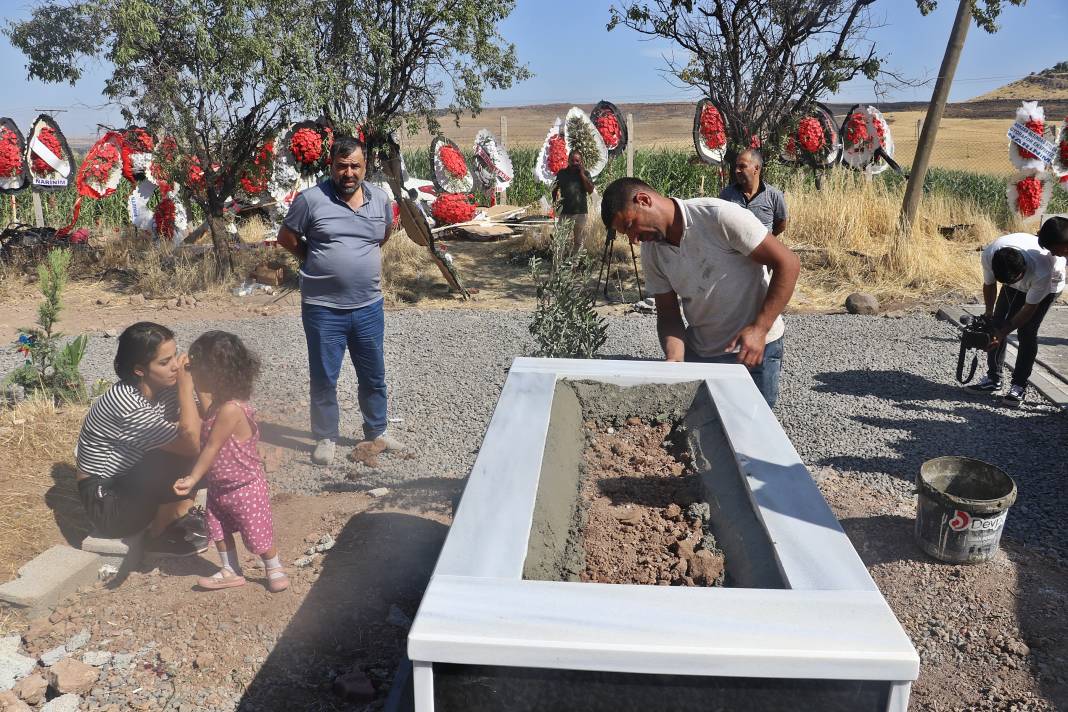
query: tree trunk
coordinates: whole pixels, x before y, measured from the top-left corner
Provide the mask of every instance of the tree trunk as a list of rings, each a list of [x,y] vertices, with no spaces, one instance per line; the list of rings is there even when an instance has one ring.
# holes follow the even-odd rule
[[[221,283],[228,279],[234,270],[234,265],[230,235],[226,230],[223,218],[212,214],[208,219],[208,224],[214,249],[216,264],[215,279]]]

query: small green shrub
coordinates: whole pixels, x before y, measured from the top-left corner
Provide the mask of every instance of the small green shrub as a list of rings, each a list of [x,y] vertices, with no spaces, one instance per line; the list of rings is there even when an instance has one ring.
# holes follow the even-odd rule
[[[584,249],[572,254],[572,225],[570,221],[560,221],[553,233],[551,243],[551,259],[545,272],[545,261],[536,256],[530,259],[530,271],[537,288],[537,306],[529,331],[538,343],[538,356],[558,358],[592,358],[607,339],[607,322],[594,310],[592,297],[586,287],[591,276],[592,264]]]

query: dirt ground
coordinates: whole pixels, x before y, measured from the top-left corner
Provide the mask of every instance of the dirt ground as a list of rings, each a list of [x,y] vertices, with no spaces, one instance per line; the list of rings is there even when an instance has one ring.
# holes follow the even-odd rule
[[[1020,546],[1003,547],[990,562],[968,566],[945,565],[925,555],[913,541],[915,506],[912,499],[892,501],[853,478],[843,477],[829,470],[815,470],[816,482],[921,656],[920,677],[913,686],[910,710],[921,712],[960,712],[983,710],[1030,712],[1068,709],[1068,621],[1063,617],[1068,580],[1068,568]]]
[[[580,505],[586,514],[582,537],[586,567],[580,579],[589,582],[671,585],[719,585],[723,583],[724,561],[722,551],[702,546],[705,520],[700,514],[699,499],[697,476],[686,464],[688,458],[669,443],[672,428],[669,423],[650,424],[632,417],[620,429],[586,422],[588,442],[584,458],[584,477],[580,489]]]

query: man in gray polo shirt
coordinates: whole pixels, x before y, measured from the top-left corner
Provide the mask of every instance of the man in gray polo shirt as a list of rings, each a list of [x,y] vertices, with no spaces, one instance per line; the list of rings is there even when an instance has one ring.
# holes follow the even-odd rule
[[[772,235],[777,237],[785,231],[787,223],[787,213],[784,195],[780,190],[762,181],[763,161],[761,152],[757,149],[749,149],[742,152],[736,160],[734,172],[735,183],[724,187],[718,198],[740,205],[755,215]]]
[[[278,235],[278,242],[302,262],[300,273],[302,316],[309,356],[311,428],[317,443],[312,458],[317,465],[332,462],[339,433],[339,411],[336,386],[346,349],[352,360],[358,379],[358,402],[363,418],[364,441],[379,451],[398,446],[387,434],[387,397],[383,348],[384,318],[381,289],[381,246],[387,241],[392,223],[392,201],[382,189],[364,180],[366,173],[365,146],[352,137],[336,137],[331,150],[330,178],[299,194],[290,207]]]

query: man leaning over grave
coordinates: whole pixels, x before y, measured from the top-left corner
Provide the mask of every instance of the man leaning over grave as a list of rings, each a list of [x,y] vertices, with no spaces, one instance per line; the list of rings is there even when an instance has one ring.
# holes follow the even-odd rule
[[[762,225],[752,213],[739,206],[717,198],[677,199],[663,196],[638,178],[619,178],[605,189],[600,215],[607,229],[626,234],[632,243],[641,243],[642,265],[650,294],[654,295],[657,312],[657,330],[666,360],[713,363],[740,363],[746,366],[767,403],[773,407],[778,397],[783,345],[784,325],[781,314],[792,295],[800,271],[799,259]]]

